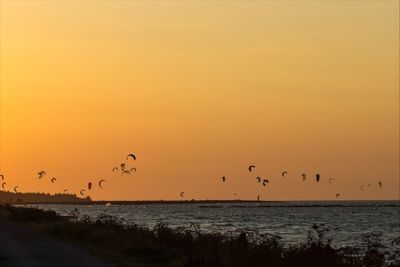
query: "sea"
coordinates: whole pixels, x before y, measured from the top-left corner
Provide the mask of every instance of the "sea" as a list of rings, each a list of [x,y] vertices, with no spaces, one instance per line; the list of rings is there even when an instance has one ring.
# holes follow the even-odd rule
[[[375,233],[381,236],[381,249],[386,252],[400,251],[400,201],[309,201],[305,202],[295,201],[287,202],[231,203],[203,203],[169,204],[96,205],[35,205],[42,209],[53,210],[59,214],[67,216],[73,214],[79,217],[85,215],[93,217],[103,214],[115,216],[122,219],[125,223],[142,225],[151,228],[160,223],[164,223],[172,227],[187,227],[191,225],[198,225],[203,232],[217,232],[229,234],[244,232],[250,232],[256,235],[267,235],[280,239],[283,243],[288,245],[305,242],[308,234],[314,224],[323,225],[329,229],[326,237],[332,239],[332,245],[337,248],[341,248],[349,246],[362,250],[366,248],[366,234]]]

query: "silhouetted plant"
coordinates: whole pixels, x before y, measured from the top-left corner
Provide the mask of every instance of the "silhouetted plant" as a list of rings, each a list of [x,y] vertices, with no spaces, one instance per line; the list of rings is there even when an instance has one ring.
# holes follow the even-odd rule
[[[56,214],[56,212],[49,210],[39,210],[38,208],[34,208],[14,207],[10,205],[6,205],[7,210],[10,214],[11,219],[17,221],[21,221],[42,222],[46,222],[57,221],[61,219],[61,217],[60,216]]]
[[[372,233],[367,233],[363,235],[363,239],[367,244],[367,250],[364,257],[364,263],[366,267],[380,267],[384,265],[385,261],[385,255],[379,251],[379,248],[382,247],[381,243],[382,237],[382,233],[380,232],[370,232]]]
[[[307,242],[308,246],[330,246],[332,240],[328,238],[327,237],[327,233],[328,233],[330,229],[324,224],[313,224],[312,229],[308,231]]]

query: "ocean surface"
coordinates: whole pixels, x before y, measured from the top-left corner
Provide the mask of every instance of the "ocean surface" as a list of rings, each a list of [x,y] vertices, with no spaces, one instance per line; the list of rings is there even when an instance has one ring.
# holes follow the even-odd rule
[[[393,251],[400,248],[400,244],[392,244],[393,241],[400,238],[400,201],[342,201],[332,202],[318,201],[316,202],[287,202],[265,203],[228,203],[206,204],[195,203],[189,204],[146,204],[124,205],[39,205],[39,208],[53,210],[62,215],[71,215],[75,210],[79,216],[87,215],[93,217],[104,213],[122,218],[127,222],[152,227],[161,222],[173,227],[187,226],[197,223],[202,231],[230,233],[245,231],[274,236],[278,237],[286,244],[300,243],[306,240],[308,232],[314,224],[324,224],[330,228],[328,235],[333,240],[332,244],[337,248],[348,246],[364,249],[366,245],[363,235],[367,233],[376,232],[382,233],[382,251]]]

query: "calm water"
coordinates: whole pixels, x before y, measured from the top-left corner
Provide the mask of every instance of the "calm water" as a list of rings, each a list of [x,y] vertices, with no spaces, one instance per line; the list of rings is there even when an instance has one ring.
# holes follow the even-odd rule
[[[127,222],[152,227],[158,223],[163,222],[173,227],[186,226],[192,223],[200,225],[201,229],[205,231],[231,232],[244,231],[252,231],[262,234],[268,234],[280,237],[286,243],[298,243],[306,240],[308,230],[314,223],[325,224],[331,228],[328,236],[333,237],[333,244],[337,247],[349,245],[364,248],[362,234],[380,231],[383,236],[382,242],[384,250],[392,250],[400,247],[390,243],[395,239],[400,237],[400,201],[366,201],[346,202],[340,202],[289,202],[266,204],[190,204],[113,205],[109,207],[96,205],[40,205],[39,207],[45,209],[51,209],[62,215],[69,215],[74,209],[78,210],[80,216],[84,215],[95,216],[104,213],[122,218]]]

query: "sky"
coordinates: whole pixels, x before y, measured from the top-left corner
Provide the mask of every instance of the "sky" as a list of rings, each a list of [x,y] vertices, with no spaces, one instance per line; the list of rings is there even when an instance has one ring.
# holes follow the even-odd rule
[[[54,193],[63,191],[78,192],[90,181],[96,186],[88,194],[94,199],[126,200],[178,199],[181,191],[185,192],[185,199],[255,199],[259,194],[262,200],[331,200],[340,192],[342,199],[399,199],[399,1],[393,1],[65,1],[2,1],[0,15],[0,173],[6,176],[7,191],[18,185],[21,192],[37,191]],[[112,168],[121,164],[129,153],[135,153],[137,159],[125,163],[138,169],[132,176],[113,173]],[[269,179],[270,183],[265,187],[257,183],[256,176]],[[103,191],[97,187],[99,179],[107,179]],[[39,180],[36,175],[41,169],[47,172],[46,177]],[[321,182],[315,183],[315,173],[321,173]],[[252,174],[247,169],[250,164],[257,165]],[[308,174],[307,182],[302,182],[301,173]],[[361,185],[372,185],[361,192]],[[288,172],[287,177],[280,177],[283,170]],[[383,181],[383,188],[378,188],[378,181]],[[52,177],[58,178],[54,184],[49,181]]]

